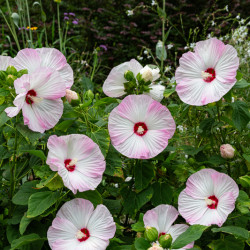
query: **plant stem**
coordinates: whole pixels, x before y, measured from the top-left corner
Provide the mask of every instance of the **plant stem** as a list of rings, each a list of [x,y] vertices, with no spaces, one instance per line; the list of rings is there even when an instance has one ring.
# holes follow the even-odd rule
[[[30,44],[33,49],[33,40],[31,28],[30,18],[29,11],[28,1],[26,0],[26,7],[28,20],[29,30],[30,40]]]
[[[163,10],[164,16],[162,18],[162,47],[161,62],[161,72],[163,72],[163,65],[164,57],[165,41],[165,14],[166,16],[165,7],[165,0],[163,0]]]
[[[58,25],[59,40],[60,44],[60,51],[63,52],[62,49],[62,40],[61,33],[60,18],[60,13],[59,4],[61,3],[57,3],[57,11]]]

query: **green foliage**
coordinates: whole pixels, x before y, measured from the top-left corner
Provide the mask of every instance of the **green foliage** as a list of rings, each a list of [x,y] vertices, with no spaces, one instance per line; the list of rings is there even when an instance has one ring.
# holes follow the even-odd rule
[[[240,238],[241,239],[248,240],[249,236],[249,232],[245,229],[240,227],[232,226],[226,226],[224,227],[218,228],[214,228],[213,227],[212,232],[216,233],[217,232],[223,232],[228,233],[234,235],[236,239]]]

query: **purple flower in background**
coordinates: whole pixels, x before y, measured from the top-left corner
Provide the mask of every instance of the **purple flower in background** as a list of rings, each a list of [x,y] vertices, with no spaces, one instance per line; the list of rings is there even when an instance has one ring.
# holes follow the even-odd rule
[[[103,45],[101,45],[98,47],[105,49],[103,50],[107,51],[107,46]]]
[[[65,16],[64,19],[65,20],[69,20],[69,17]]]
[[[64,13],[65,16],[69,15],[67,14],[69,13]]]
[[[78,24],[78,20],[76,20],[72,21],[73,24],[77,25]]]
[[[71,13],[70,11],[69,15],[74,16],[75,16],[75,13]]]

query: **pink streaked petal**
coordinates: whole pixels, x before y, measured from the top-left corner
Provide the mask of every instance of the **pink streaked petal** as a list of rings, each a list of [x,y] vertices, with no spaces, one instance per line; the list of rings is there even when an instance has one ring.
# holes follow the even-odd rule
[[[71,173],[64,167],[60,167],[60,164],[57,169],[58,173],[61,177],[63,181],[65,187],[67,187],[69,189],[75,194],[77,193],[77,189],[78,187],[77,184],[79,183],[75,183],[75,185],[71,182],[72,180],[72,177],[70,180],[70,175]],[[74,182],[76,180],[74,179],[73,179]],[[56,164],[55,162],[54,164]],[[85,189],[84,191],[86,191]]]
[[[59,239],[68,240],[74,239],[76,234],[78,230],[69,220],[63,218],[57,217],[53,220],[52,224],[47,233],[47,235],[50,246],[52,246],[53,242],[54,242]]]
[[[14,81],[14,85],[16,93],[19,94],[27,93],[30,88],[30,75],[26,74],[22,76]]]
[[[186,193],[194,198],[200,199],[204,199],[207,197],[214,195],[214,184],[211,175],[214,173],[216,173],[216,171],[212,169],[203,169],[193,174],[188,178],[185,191]]]
[[[174,120],[169,110],[163,105],[156,101],[152,101],[148,107],[146,115],[146,123],[149,130],[167,130],[169,134],[168,137],[168,139],[172,137],[173,136],[176,129],[175,121]]]
[[[148,130],[146,134],[142,137],[150,153],[150,158],[152,158],[159,154],[160,153],[166,148],[168,144],[168,140],[170,136],[170,134],[168,130],[166,129],[163,129],[159,130]]]
[[[74,80],[73,71],[71,67],[68,63],[64,65],[64,67],[59,70],[58,71],[60,75],[60,76],[64,81],[65,79],[66,88],[69,89],[70,89],[74,82]]]
[[[118,145],[122,143],[131,136],[133,135],[134,131],[134,123],[128,119],[121,117],[117,108],[115,108],[110,114],[109,118],[108,127],[110,136],[112,139],[112,144],[114,145]]]
[[[59,239],[53,242],[52,246],[51,244],[51,249],[54,250],[67,250],[71,249],[74,250],[79,249],[83,250],[84,248],[83,249],[79,241],[76,238],[74,239],[67,240]],[[81,248],[78,248],[79,247]]]
[[[208,208],[207,207],[207,203],[206,205],[205,199],[197,199],[190,196],[186,193],[186,190],[183,190],[180,194],[178,198],[178,210],[183,218],[187,221],[187,223],[193,224],[197,224],[195,222],[202,217]]]
[[[33,72],[37,69],[41,67],[41,57],[38,52],[35,49],[27,48],[26,49],[20,50],[17,55],[14,59],[13,66],[18,70],[27,69],[29,74]]]
[[[116,229],[116,225],[115,224],[112,216],[108,209],[103,205],[98,205],[95,210],[92,214],[90,219],[89,219],[87,227],[89,231],[90,235],[106,241],[114,237]]]
[[[94,210],[94,206],[93,205],[90,201],[83,199],[78,199],[78,198],[67,202],[61,207],[56,216],[70,221],[78,230],[82,229],[87,227],[89,220]]]
[[[9,56],[4,56],[0,55],[0,70],[6,71],[6,70],[8,67],[9,66],[13,65],[13,58]]]
[[[195,48],[195,53],[199,55],[203,60],[205,65],[205,68],[202,70],[206,70],[208,68],[213,68],[217,65],[216,64],[220,58],[223,54],[226,46],[225,45],[224,43],[216,38],[210,38],[210,39],[203,41],[197,42]]]
[[[149,210],[144,214],[143,219],[145,227],[155,227],[160,234],[159,230],[158,221],[158,214],[152,209],[150,210]]]
[[[173,239],[173,243],[178,237],[178,236],[185,232],[189,227],[188,225],[182,224],[176,224],[172,226],[171,226],[168,232],[166,233],[171,235]],[[193,242],[189,244],[182,248],[187,249],[192,248],[194,246],[194,242]]]
[[[42,133],[46,130],[53,128],[58,122],[62,115],[63,111],[63,103],[61,99],[51,100],[44,99],[39,103],[34,103],[31,105],[24,103],[22,110],[23,112],[24,120],[24,124],[28,126],[31,130]]]
[[[5,109],[5,111],[8,117],[12,117],[11,118],[16,116],[19,112],[21,109],[21,107],[9,107]]]
[[[230,177],[227,175],[223,173],[216,172],[216,173],[211,174],[214,185],[214,194],[220,201],[220,198],[224,196],[225,193],[232,193],[233,196],[235,201],[239,194],[239,190],[238,186],[234,180]]]
[[[159,231],[158,232],[160,233],[165,232],[163,233],[167,233],[174,222],[177,218],[179,214],[177,210],[173,206],[169,205],[160,205],[150,210],[151,211],[155,212],[157,215],[157,222]],[[155,215],[151,217],[151,218],[147,216],[145,221],[147,222],[147,223],[151,221],[152,223],[152,219],[156,217]],[[151,226],[150,224],[149,226]]]
[[[218,204],[217,211],[221,219],[221,221],[217,224],[220,228],[226,220],[229,214],[234,210],[235,206],[235,194],[232,192],[227,192],[229,193],[224,193],[224,194],[219,200]]]
[[[150,152],[144,141],[142,137],[135,134],[134,134],[128,138],[123,142],[118,145],[113,145],[120,153],[130,158],[143,159],[147,159],[151,158],[150,156]],[[111,140],[112,142],[112,137]]]
[[[234,84],[236,81],[236,76],[237,70],[239,66],[239,58],[238,58],[236,49],[230,45],[226,45],[225,48],[225,49],[222,55],[218,61],[215,67],[216,74],[216,78],[221,82],[225,84]]]
[[[53,99],[57,99],[63,97],[66,93],[66,89],[65,82],[60,76],[58,72],[48,68],[40,68],[40,69],[36,71],[32,74],[30,76],[30,88],[35,90],[37,94],[38,97],[40,97],[53,100]]]
[[[22,93],[24,94],[20,94],[15,98],[14,102],[13,102],[16,107],[9,107],[5,109],[5,111],[9,117],[13,117],[17,115],[22,108],[25,101],[25,99],[26,93]]]
[[[150,90],[151,91],[147,93],[143,93],[150,96],[155,100],[159,102],[161,102],[161,100],[162,100],[164,96],[163,93],[164,95],[165,86],[158,84],[151,84],[150,86],[149,84]]]
[[[105,250],[109,244],[109,243],[108,239],[107,241],[100,239],[97,237],[90,236],[90,238],[89,238],[85,241],[78,245],[75,250],[93,250],[91,249]]]

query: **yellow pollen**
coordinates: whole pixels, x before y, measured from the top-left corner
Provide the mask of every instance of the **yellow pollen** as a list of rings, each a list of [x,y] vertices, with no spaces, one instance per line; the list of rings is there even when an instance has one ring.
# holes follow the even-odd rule
[[[139,126],[137,132],[137,133],[142,134],[143,134],[144,130],[142,126]]]
[[[215,204],[215,201],[212,200],[208,198],[205,198],[206,204],[209,205]]]
[[[86,237],[86,233],[85,235],[82,231],[79,230],[76,234],[76,238],[78,239],[82,239],[80,238]]]
[[[44,99],[42,97],[30,96],[28,97],[35,103],[39,103]]]
[[[72,166],[76,164],[77,163],[77,159],[75,158],[73,159],[72,159],[68,165],[68,166]]]
[[[209,77],[213,77],[213,75],[207,72],[203,71],[202,70],[201,75],[203,79],[207,79]]]

